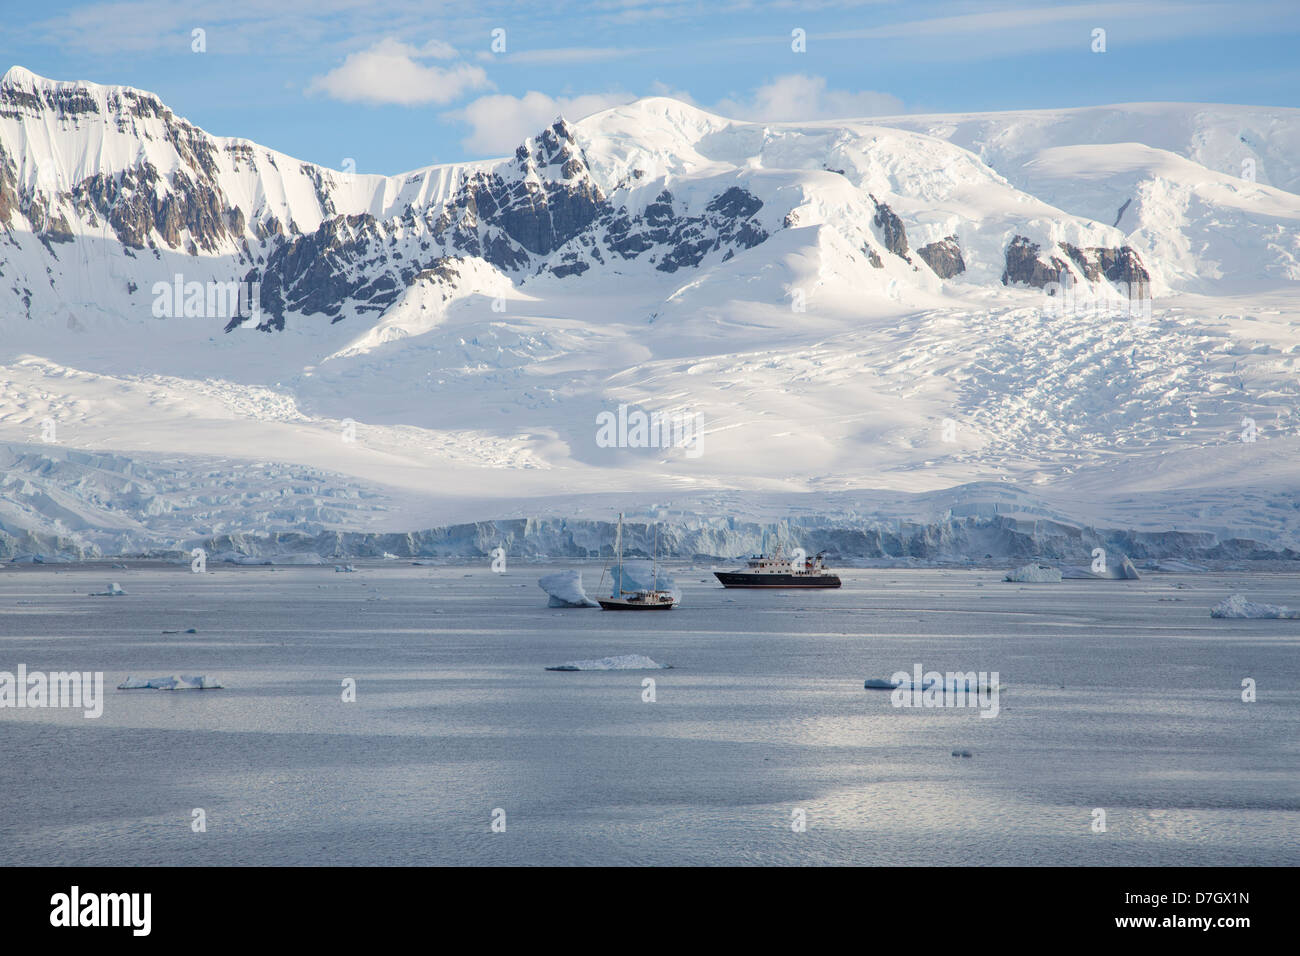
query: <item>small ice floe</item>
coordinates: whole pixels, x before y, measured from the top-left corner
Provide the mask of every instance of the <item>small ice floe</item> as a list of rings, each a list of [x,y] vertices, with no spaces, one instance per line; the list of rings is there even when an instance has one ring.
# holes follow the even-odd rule
[[[144,679],[139,679],[128,676],[117,688],[122,690],[143,689],[175,690],[194,689],[198,690],[213,689],[219,689],[224,686],[215,680],[204,675],[190,676],[174,676],[169,676]]]
[[[439,566],[440,562],[429,560],[417,560],[410,562],[413,566]]]
[[[126,593],[117,582],[113,582],[107,586],[106,592],[92,592],[90,596],[124,596]]]
[[[197,630],[194,628],[189,628],[183,631],[179,630],[164,630],[160,633],[164,635],[172,635],[184,633],[185,634],[198,634]]]
[[[1002,685],[996,680],[990,680],[977,676],[974,681],[957,674],[941,675],[938,680],[928,675],[922,678],[919,684],[914,680],[905,678],[900,680],[871,678],[864,681],[864,689],[873,690],[892,691],[898,689],[913,691],[917,690],[924,691],[934,688],[962,693],[975,693],[1001,690]]]
[[[951,755],[954,757],[969,758],[972,756],[971,752],[967,750],[953,750]]]
[[[1028,564],[1007,573],[1004,580],[1008,582],[1019,583],[1059,583],[1062,579],[1062,573],[1059,569],[1049,566],[1034,564]]]
[[[582,585],[580,571],[570,570],[547,575],[539,579],[538,586],[548,594],[548,607],[557,608],[598,608],[600,604],[586,595]]]
[[[345,565],[335,565],[334,569],[336,573],[355,573],[356,571],[355,567],[350,564]]]
[[[902,680],[897,682],[885,679],[867,679],[864,683],[864,689],[871,690],[886,690],[890,691],[900,688],[911,690],[916,687],[911,680]],[[920,689],[925,690],[935,685],[935,680],[923,681]]]
[[[547,671],[596,671],[662,669],[670,669],[671,665],[660,664],[645,655],[631,654],[592,660],[582,660],[568,662],[562,665],[547,667]]]
[[[1253,619],[1300,619],[1300,610],[1292,610],[1284,606],[1277,606],[1249,601],[1244,595],[1234,594],[1211,609],[1210,616],[1214,618]]]

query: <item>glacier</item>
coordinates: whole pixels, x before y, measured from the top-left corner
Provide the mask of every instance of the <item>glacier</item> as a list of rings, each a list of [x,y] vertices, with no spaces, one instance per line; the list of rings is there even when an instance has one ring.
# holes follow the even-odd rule
[[[195,546],[238,562],[368,557],[477,558],[503,543],[516,559],[607,557],[618,511],[660,526],[665,557],[731,559],[759,550],[765,535],[848,560],[1082,564],[1095,546],[1142,561],[1293,562],[1299,551],[1300,360],[1295,291],[1300,269],[1300,109],[1209,104],[1127,104],[1079,109],[773,123],[741,122],[656,96],[570,122],[561,116],[502,159],[434,166],[385,177],[332,171],[238,138],[210,136],[146,90],[48,79],[14,66],[0,82],[0,558],[145,555],[180,560]],[[596,416],[619,406],[700,416],[701,449],[600,446]],[[183,286],[257,285],[255,322],[197,305],[156,315],[179,275]]]

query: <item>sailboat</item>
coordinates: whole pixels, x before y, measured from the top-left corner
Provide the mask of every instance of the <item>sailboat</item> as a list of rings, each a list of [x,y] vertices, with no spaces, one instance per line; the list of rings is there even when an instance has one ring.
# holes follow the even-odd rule
[[[657,571],[657,525],[655,532],[654,555],[651,588],[634,590],[623,589],[623,568],[622,535],[623,514],[620,512],[616,540],[616,547],[619,570],[614,593],[607,599],[597,599],[603,610],[670,610],[678,603],[670,591],[657,589],[658,580]]]

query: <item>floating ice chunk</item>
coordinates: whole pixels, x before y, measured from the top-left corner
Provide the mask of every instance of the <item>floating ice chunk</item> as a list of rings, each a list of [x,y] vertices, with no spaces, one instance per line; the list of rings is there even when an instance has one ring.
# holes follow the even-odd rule
[[[126,593],[117,582],[113,582],[107,586],[106,592],[92,592],[91,596],[124,596]]]
[[[885,679],[867,679],[864,683],[864,689],[871,690],[893,690],[898,688],[909,689],[914,689],[915,685],[909,680],[904,680],[897,682]],[[921,689],[924,690],[934,686],[935,682],[933,679],[923,682]]]
[[[224,686],[213,679],[203,675],[189,676],[174,676],[169,676],[144,679],[139,679],[129,676],[117,687],[122,690],[139,689],[179,690],[190,689],[219,689]]]
[[[336,565],[334,569],[336,573],[355,573],[356,571],[355,567],[350,564],[346,565]]]
[[[1249,601],[1244,595],[1234,594],[1212,608],[1210,615],[1213,618],[1255,619],[1300,619],[1300,610],[1292,610],[1284,606],[1277,606]]]
[[[1139,580],[1140,576],[1137,570],[1126,555],[1118,564],[1110,564],[1102,572],[1094,572],[1091,567],[1079,566],[1070,566],[1062,569],[1062,576],[1067,579],[1124,580]]]
[[[599,604],[587,596],[582,586],[580,571],[570,570],[547,575],[539,579],[538,586],[549,594],[548,607],[564,607],[568,608],[587,607],[598,608]]]
[[[1062,579],[1062,573],[1058,568],[1035,564],[1028,564],[1007,573],[1004,580],[1009,582],[1020,583],[1059,583]]]
[[[668,669],[671,665],[662,665],[643,655],[631,654],[592,660],[585,660],[573,661],[560,665],[545,668],[550,671],[596,671],[623,670]]]

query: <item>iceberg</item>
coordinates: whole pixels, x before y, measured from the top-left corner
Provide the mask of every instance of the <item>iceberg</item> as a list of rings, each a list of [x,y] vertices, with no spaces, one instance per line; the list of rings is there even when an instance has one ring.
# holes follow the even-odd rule
[[[620,583],[619,567],[611,567],[610,572],[613,582],[611,588],[611,596],[617,594],[620,588],[624,591],[649,590],[658,590],[670,592],[675,602],[680,602],[682,595],[680,589],[671,575],[659,568],[657,575],[652,562],[643,560],[629,561],[624,560]]]
[[[1292,610],[1284,606],[1277,606],[1249,601],[1244,595],[1234,594],[1211,609],[1210,616],[1214,618],[1247,619],[1300,619],[1300,610]]]
[[[1122,580],[1140,580],[1140,574],[1126,555],[1118,564],[1108,565],[1102,572],[1094,572],[1091,567],[1077,566],[1071,566],[1063,569],[1062,576],[1067,579]]]
[[[1019,583],[1059,583],[1062,579],[1062,573],[1058,568],[1034,564],[1028,564],[1007,573],[1004,580],[1008,582]]]
[[[107,587],[106,592],[92,592],[90,596],[122,596],[127,593],[121,588],[120,584],[116,582],[112,582]]]
[[[599,659],[572,661],[561,665],[546,667],[547,671],[596,671],[662,669],[670,669],[670,665],[659,664],[647,656],[635,654],[630,654]]]
[[[117,688],[121,690],[144,689],[176,690],[193,689],[222,689],[222,684],[204,675],[190,676],[173,676],[139,679],[128,676]]]
[[[581,572],[574,570],[570,570],[547,575],[539,579],[538,584],[549,596],[548,607],[578,608],[583,607],[598,608],[600,605],[586,595],[581,583]]]

